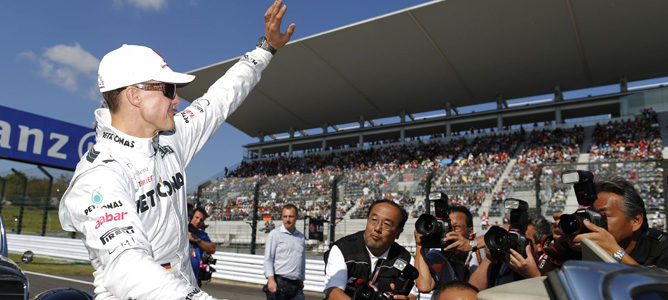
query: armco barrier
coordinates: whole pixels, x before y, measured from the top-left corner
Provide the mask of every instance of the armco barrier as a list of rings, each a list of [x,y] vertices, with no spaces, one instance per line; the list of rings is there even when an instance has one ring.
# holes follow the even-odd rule
[[[79,260],[89,260],[88,252],[80,239],[59,238],[28,235],[7,234],[8,250],[14,252],[23,252],[29,250],[33,251],[37,255]],[[262,255],[257,255],[222,252],[217,252],[212,256],[218,260],[214,268],[218,271],[212,274],[214,278],[236,281],[260,284],[266,284],[266,278],[264,277],[263,264],[264,260]],[[322,292],[324,288],[324,262],[319,260],[306,259],[306,278],[304,285],[304,290]]]

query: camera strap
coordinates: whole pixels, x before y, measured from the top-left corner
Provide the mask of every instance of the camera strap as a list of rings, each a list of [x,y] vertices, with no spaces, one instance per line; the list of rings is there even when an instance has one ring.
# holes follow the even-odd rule
[[[380,268],[385,259],[380,258],[376,261],[375,265],[374,272],[372,279],[371,284],[374,284],[377,278],[380,271]]]

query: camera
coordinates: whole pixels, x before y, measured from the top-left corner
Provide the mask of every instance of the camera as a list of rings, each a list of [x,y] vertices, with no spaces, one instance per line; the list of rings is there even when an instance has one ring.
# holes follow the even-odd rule
[[[594,177],[592,173],[588,171],[576,170],[572,170],[562,173],[562,182],[565,184],[572,184],[580,207],[572,214],[563,214],[559,220],[559,226],[562,232],[568,236],[573,236],[591,231],[584,226],[583,220],[588,220],[592,223],[607,230],[607,217],[593,208],[593,203],[597,198],[597,194],[594,182]]]
[[[202,253],[202,259],[201,257],[202,264],[213,265],[214,265],[217,263],[217,259],[214,258],[209,254],[205,252]]]
[[[213,273],[217,270],[211,266],[216,264],[217,260],[207,253],[203,251],[202,253],[199,274],[199,279],[202,281],[207,281],[211,279]]]
[[[394,261],[393,268],[399,271],[400,275],[393,281],[394,286],[394,290],[390,291],[378,292],[373,289],[366,281],[359,281],[354,293],[352,299],[374,300],[383,299],[381,300],[392,299],[394,295],[408,295],[413,287],[415,279],[419,276],[417,269],[404,260],[399,258]]]
[[[492,226],[487,232],[484,237],[486,245],[490,251],[492,259],[499,261],[505,260],[505,253],[512,249],[516,251],[526,258],[527,256],[525,249],[529,242],[525,235],[528,224],[528,203],[522,200],[511,198],[504,201],[504,207],[510,210],[509,227],[508,231],[498,226]]]
[[[448,198],[446,194],[442,192],[436,192],[428,194],[427,201],[434,203],[434,215],[430,215],[429,212],[422,214],[418,219],[415,224],[416,231],[422,235],[421,240],[421,245],[426,248],[442,248],[446,247],[452,243],[452,241],[447,242],[443,241],[446,236],[453,229],[450,225],[449,214]]]

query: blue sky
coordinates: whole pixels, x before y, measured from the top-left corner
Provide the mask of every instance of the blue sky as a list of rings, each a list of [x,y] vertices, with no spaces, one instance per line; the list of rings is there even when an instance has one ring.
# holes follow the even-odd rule
[[[165,0],[51,1],[14,1],[0,0],[0,33],[3,38],[0,48],[0,86],[3,92],[1,105],[84,126],[92,126],[94,111],[102,98],[96,86],[97,65],[103,55],[125,43],[145,45],[157,50],[175,71],[187,71],[236,57],[253,48],[257,40],[264,32],[263,14],[272,1],[247,0],[243,1]],[[427,2],[422,0],[345,0],[331,1],[302,0],[286,2],[288,11],[284,21],[284,29],[290,22],[297,25],[293,40],[305,37]],[[221,171],[226,166],[233,166],[241,161],[244,144],[257,141],[226,124],[209,142],[188,167],[188,191],[192,191],[193,187]],[[9,173],[11,167],[21,170],[35,169],[34,166],[0,160],[0,176]],[[571,91],[564,95],[569,98],[617,91],[615,86],[595,90]],[[668,81],[663,78],[636,84]],[[551,95],[538,95],[529,99],[543,99]]]

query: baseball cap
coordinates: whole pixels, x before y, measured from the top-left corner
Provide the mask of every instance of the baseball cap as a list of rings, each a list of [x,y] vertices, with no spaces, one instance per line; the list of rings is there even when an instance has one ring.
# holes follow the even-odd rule
[[[98,74],[98,85],[101,92],[105,92],[132,85],[152,80],[160,82],[171,83],[182,85],[189,83],[196,77],[192,75],[172,71],[163,58],[154,50],[148,47],[135,45],[130,45],[124,44],[119,48],[110,52],[103,57],[99,65]]]

